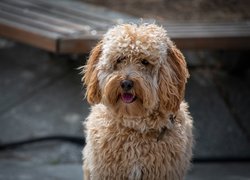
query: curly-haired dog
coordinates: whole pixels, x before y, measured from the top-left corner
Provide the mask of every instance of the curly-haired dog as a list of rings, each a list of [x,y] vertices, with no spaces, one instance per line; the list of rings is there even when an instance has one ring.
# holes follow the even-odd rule
[[[85,180],[91,179],[96,180],[107,179],[105,180],[115,179],[119,180],[126,179],[137,180],[141,179],[150,180],[159,180],[163,179],[174,180],[179,180],[183,179],[189,166],[192,153],[192,120],[187,109],[187,105],[183,100],[186,81],[189,75],[184,57],[168,37],[166,31],[162,28],[154,24],[144,24],[140,25],[128,24],[119,25],[109,30],[93,50],[87,63],[83,70],[84,74],[83,80],[87,87],[86,95],[88,102],[92,105],[90,114],[85,122],[86,134],[86,145],[83,151],[83,159],[84,163],[83,167]]]

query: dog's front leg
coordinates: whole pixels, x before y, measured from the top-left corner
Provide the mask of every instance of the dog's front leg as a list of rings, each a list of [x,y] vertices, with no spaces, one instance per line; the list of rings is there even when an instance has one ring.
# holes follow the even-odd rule
[[[84,176],[83,180],[90,180],[90,173],[87,162],[86,163],[86,159],[83,166],[83,178]]]

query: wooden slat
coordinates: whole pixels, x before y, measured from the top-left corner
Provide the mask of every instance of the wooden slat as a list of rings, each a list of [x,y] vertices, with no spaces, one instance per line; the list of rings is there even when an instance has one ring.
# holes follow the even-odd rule
[[[18,22],[25,25],[32,27],[39,28],[37,29],[47,30],[47,31],[56,33],[64,35],[71,34],[79,32],[73,29],[65,28],[58,26],[54,26],[56,25],[46,23],[42,21],[37,21],[39,20],[29,18],[24,16],[21,16],[17,14],[12,13],[7,11],[2,11],[4,10],[0,9],[0,17],[14,22]]]
[[[19,4],[12,4],[8,1],[4,1],[0,2],[0,8],[3,10],[7,11],[7,12],[22,16],[22,17],[26,17],[30,19],[37,20],[41,21],[45,23],[54,25],[55,26],[59,26],[65,28],[72,29],[70,30],[75,29],[79,31],[89,31],[90,29],[90,27],[89,26],[73,23],[72,22],[57,18],[44,13],[38,12],[37,12],[32,8],[27,9],[26,7]]]
[[[165,26],[168,31],[168,33],[172,40],[176,43],[178,47],[182,48],[191,49],[250,49],[250,22],[243,22],[219,23],[217,22],[213,23],[209,23],[170,23]]]
[[[9,3],[16,4],[20,5],[27,9],[35,10],[37,12],[44,13],[42,14],[47,14],[51,16],[72,22],[79,24],[87,24],[94,29],[99,30],[103,30],[103,28],[107,28],[107,23],[105,22],[98,21],[94,21],[79,15],[78,13],[66,13],[64,9],[60,9],[55,6],[51,6],[46,4],[47,3],[40,3],[40,5],[38,1],[19,0],[18,0],[2,0]]]
[[[245,22],[240,22],[242,23],[235,23],[229,24],[221,23],[223,24],[215,23],[216,24],[210,23],[204,23],[196,24],[198,23],[180,24],[182,23],[176,24],[171,24],[165,25],[165,26],[169,33],[173,35],[173,36],[190,37],[239,37],[250,36],[250,24]]]
[[[128,14],[124,14],[113,11],[104,7],[98,6],[95,5],[95,6],[85,3],[86,4],[82,5],[82,2],[76,1],[69,1],[65,0],[63,5],[65,6],[69,6],[75,10],[79,12],[83,12],[91,16],[108,19],[110,21],[114,24],[129,23],[140,23],[141,21],[141,19],[139,18],[135,18],[135,17]],[[155,22],[155,20],[150,20],[151,22]],[[149,22],[149,19],[146,20]]]
[[[16,22],[12,22],[7,20],[0,17],[0,36],[2,36],[31,45],[53,52],[57,52],[58,47],[57,41],[60,36],[59,34],[46,31],[27,26],[24,25]]]
[[[201,49],[219,50],[218,49],[230,50],[228,49],[233,50],[239,49],[246,50],[250,49],[250,37],[244,37],[246,38],[238,37],[224,37],[226,38],[220,37],[215,38],[217,37],[211,38],[212,37],[205,38],[207,37],[203,37],[197,38],[199,37],[184,38],[176,37],[172,37],[173,42],[174,41],[178,48],[183,49],[196,49],[194,50]]]
[[[75,7],[70,4],[69,6],[65,6],[65,5],[63,2],[61,3],[51,1],[37,0],[26,0],[28,1],[45,8],[51,9],[64,12],[65,13],[75,15],[79,17],[83,17],[86,19],[88,19],[96,22],[105,23],[104,26],[105,26],[108,24],[113,24],[116,23],[112,20],[114,19],[110,19],[102,15],[102,16],[95,13],[96,12],[91,12],[88,10],[82,11]],[[79,4],[80,6],[82,5],[80,4]],[[75,2],[70,2],[73,3]]]
[[[62,38],[59,40],[58,47],[58,52],[62,54],[75,53],[83,53],[90,52],[91,50],[96,44],[101,37],[99,36],[95,36],[93,37],[88,37],[74,38]]]

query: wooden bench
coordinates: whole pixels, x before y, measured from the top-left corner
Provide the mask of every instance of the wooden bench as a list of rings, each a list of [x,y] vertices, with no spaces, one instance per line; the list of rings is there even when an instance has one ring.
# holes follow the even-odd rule
[[[118,23],[133,22],[141,22],[140,19],[120,13],[114,12],[106,8],[98,7],[77,1],[61,0],[62,1],[38,0],[0,0],[0,36],[31,45],[59,54],[80,53],[87,53],[109,28]],[[166,27],[170,36],[179,48],[186,49],[250,49],[250,22],[212,23],[173,23],[157,22]],[[146,22],[149,20],[143,20]]]
[[[186,49],[221,49],[225,50],[234,49],[244,49],[242,50],[250,49],[250,21],[248,22],[227,22],[221,23],[215,22],[211,23],[184,23],[166,24],[166,28],[168,31],[170,36],[175,42],[179,48]]]

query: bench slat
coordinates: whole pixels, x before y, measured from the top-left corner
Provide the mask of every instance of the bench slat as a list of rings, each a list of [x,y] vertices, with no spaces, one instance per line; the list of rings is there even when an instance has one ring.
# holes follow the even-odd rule
[[[219,35],[219,36],[224,34],[226,37],[227,33],[230,34],[249,35],[250,35],[250,25],[249,23],[241,22],[243,23],[231,24],[207,24],[208,23],[204,24],[202,23],[198,25],[197,24],[189,23],[189,25],[177,24],[169,24],[165,25],[166,29],[171,32],[193,34],[207,32],[211,34],[212,35],[213,33],[216,37],[218,33]]]
[[[17,14],[12,13],[7,11],[4,11],[0,9],[0,15],[1,17],[15,22],[19,22],[28,26],[34,27],[45,30],[52,32],[57,33],[64,35],[72,34],[73,33],[77,33],[78,31],[71,29],[58,26],[52,25],[54,24],[49,24],[43,21],[40,21],[32,19],[28,17],[21,16]]]
[[[57,7],[48,6],[45,4],[39,4],[38,1],[19,0],[3,0],[9,3],[20,5],[27,9],[36,11],[37,12],[45,14],[56,17],[57,18],[78,24],[87,24],[97,30],[101,29],[106,28],[108,27],[107,23],[106,23],[102,21],[96,21],[86,18],[83,16],[79,16],[79,14],[73,13],[66,13],[65,10],[56,8]]]
[[[0,2],[0,9],[2,9],[10,13],[11,13],[22,16],[22,17],[26,17],[34,20],[38,20],[50,24],[57,26],[64,27],[62,28],[75,29],[81,31],[87,31],[91,28],[89,26],[83,25],[78,24],[51,16],[50,16],[46,14],[34,11],[34,9],[28,9],[22,6],[15,4],[14,5],[7,3],[4,1],[2,2]]]
[[[65,1],[63,5],[64,6],[70,6],[70,8],[75,8],[73,9],[79,12],[83,12],[89,15],[89,16],[93,16],[95,17],[108,19],[110,21],[114,24],[121,23],[134,23],[132,22],[137,23],[141,22],[141,19],[136,18],[133,16],[126,14],[119,13],[111,10],[104,7],[91,5],[84,3],[84,5],[83,6],[82,2],[76,1]],[[150,20],[153,22],[156,20]],[[53,3],[55,3],[54,1]]]
[[[166,29],[169,30],[180,32],[202,32],[206,31],[211,32],[234,32],[234,33],[238,31],[240,32],[244,32],[250,34],[250,27],[242,25],[234,26],[229,26],[231,27],[225,26],[212,26],[208,27],[200,25],[201,26],[193,26],[191,22],[189,25],[189,27],[183,26],[166,26]]]
[[[57,43],[60,36],[60,34],[54,33],[47,31],[28,26],[18,23],[17,22],[9,21],[0,17],[0,36],[2,36],[15,40],[29,44],[52,52],[56,52],[58,51],[58,47]]]
[[[58,52],[62,53],[63,54],[74,53],[78,54],[79,53],[88,52],[96,45],[97,41],[101,38],[99,35],[98,39],[95,35],[95,37],[91,37],[87,36],[89,37],[83,37],[74,39],[72,38],[62,38],[59,40],[58,47]]]
[[[195,37],[186,38],[178,37],[173,37],[172,39],[178,47],[178,48],[185,49],[196,49],[194,50],[203,49],[217,50],[220,49],[232,50],[239,49],[246,50],[250,49],[250,37],[244,37],[246,38],[238,37],[213,37],[214,38],[208,37],[199,37],[201,38]]]
[[[51,9],[58,11],[61,11],[68,14],[74,15],[80,17],[84,17],[85,19],[94,20],[92,21],[103,23],[105,27],[108,24],[114,24],[113,20],[105,17],[106,16],[100,16],[94,12],[89,12],[91,11],[84,9],[86,10],[80,10],[72,5],[66,6],[64,4],[56,3],[52,1],[47,1],[39,0],[33,1],[35,0],[28,0],[28,1],[33,3],[39,6],[40,7]]]

